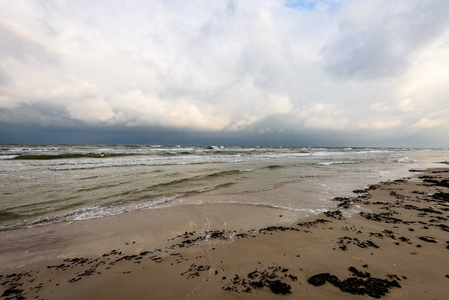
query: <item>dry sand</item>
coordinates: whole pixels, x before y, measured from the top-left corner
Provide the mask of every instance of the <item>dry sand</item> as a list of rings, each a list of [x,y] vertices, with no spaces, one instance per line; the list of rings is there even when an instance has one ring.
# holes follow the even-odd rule
[[[140,211],[99,219],[0,232],[0,294],[2,299],[253,299],[358,299],[376,297],[387,299],[448,299],[449,267],[448,253],[449,249],[449,169],[434,169],[419,173],[411,173],[412,178],[377,184],[357,193],[353,198],[336,198],[340,210],[299,220],[295,212],[263,207],[218,204],[170,207]],[[353,204],[363,206],[364,212],[348,216]]]

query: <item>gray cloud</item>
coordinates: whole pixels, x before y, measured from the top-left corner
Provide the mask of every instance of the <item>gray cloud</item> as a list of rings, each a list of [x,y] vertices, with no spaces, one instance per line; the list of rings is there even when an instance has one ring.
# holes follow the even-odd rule
[[[0,122],[6,124],[10,124],[14,126],[20,125],[53,126],[69,127],[81,124],[81,122],[71,119],[64,106],[60,105],[42,103],[40,102],[27,104],[23,103],[14,108],[6,109],[0,109]]]
[[[339,23],[338,32],[333,39],[325,44],[322,50],[326,70],[334,76],[344,78],[372,79],[397,76],[405,72],[412,62],[414,55],[445,30],[449,24],[449,1],[440,1],[363,1],[355,4],[352,13],[348,13]]]
[[[5,85],[9,83],[10,83],[11,78],[8,75],[4,70],[4,69],[0,67],[0,87]]]
[[[16,31],[9,25],[0,22],[0,59],[6,59],[8,56],[23,62],[31,60],[35,60],[46,63],[53,63],[58,62],[58,56],[40,43],[33,41],[32,37],[27,36]]]

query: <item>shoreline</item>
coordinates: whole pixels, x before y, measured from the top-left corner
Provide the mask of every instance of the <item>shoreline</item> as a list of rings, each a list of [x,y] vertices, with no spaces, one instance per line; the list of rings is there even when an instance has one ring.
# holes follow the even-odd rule
[[[448,295],[444,287],[449,281],[449,272],[444,268],[449,247],[449,203],[447,199],[449,191],[449,169],[440,168],[411,173],[411,178],[385,182],[373,185],[349,198],[335,198],[340,207],[335,210],[299,220],[295,212],[265,207],[255,207],[231,204],[214,204],[182,206],[138,211],[112,217],[0,232],[0,299],[25,299],[19,297],[45,299],[123,299],[127,298],[188,299],[230,299],[271,299],[277,295],[287,297],[350,299],[381,297],[388,299],[443,299]],[[354,203],[370,210],[347,217],[345,211],[350,209]]]

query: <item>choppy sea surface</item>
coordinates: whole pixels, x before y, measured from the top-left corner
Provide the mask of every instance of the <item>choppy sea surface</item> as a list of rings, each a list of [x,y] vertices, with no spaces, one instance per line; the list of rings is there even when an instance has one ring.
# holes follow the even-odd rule
[[[330,200],[337,196],[351,196],[354,189],[364,188],[370,184],[410,176],[409,170],[443,166],[440,162],[449,160],[449,149],[348,148],[253,147],[134,145],[51,145],[1,144],[0,149],[0,230],[32,227],[56,222],[82,220],[120,214],[135,210],[175,205],[195,205],[205,203],[234,203],[279,208],[295,211],[305,216],[334,208],[336,203]]]

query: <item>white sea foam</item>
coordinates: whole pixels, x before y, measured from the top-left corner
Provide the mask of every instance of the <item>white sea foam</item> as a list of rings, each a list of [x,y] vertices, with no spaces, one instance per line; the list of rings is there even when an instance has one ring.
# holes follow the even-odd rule
[[[250,172],[254,171],[254,169],[239,169],[239,172]]]
[[[356,164],[360,162],[358,161],[330,161],[326,162],[320,162],[317,164],[325,166],[329,166],[337,164]]]
[[[10,160],[15,158],[19,156],[17,155],[0,155],[0,160]]]
[[[215,190],[215,187],[208,187],[210,188],[206,188],[200,189],[196,192],[201,193],[210,191]]]
[[[411,163],[417,162],[418,161],[414,159],[410,159],[407,155],[406,157],[401,157],[397,159],[397,162],[406,163],[408,162]]]
[[[320,213],[316,211],[318,211],[322,212],[323,211],[328,211],[325,209],[322,210],[310,208],[297,208],[288,206],[278,205],[266,202],[246,202],[230,200],[231,201],[216,201],[216,203],[225,204],[234,204],[252,206],[257,206],[270,208],[283,210],[301,213],[311,213],[316,214]]]
[[[53,217],[49,217],[39,218],[30,222],[25,222],[18,226],[13,227],[22,227],[31,228],[39,226],[43,226],[55,223],[64,222],[80,221],[105,217],[112,216],[137,210],[151,208],[173,201],[183,195],[175,195],[170,197],[164,197],[147,202],[124,205],[113,204],[108,206],[103,206],[97,205],[79,209],[73,211],[65,214],[57,215]],[[11,228],[11,226],[0,226],[0,230]]]

